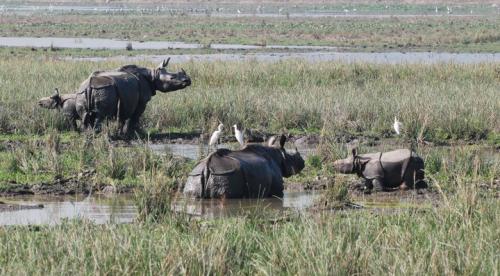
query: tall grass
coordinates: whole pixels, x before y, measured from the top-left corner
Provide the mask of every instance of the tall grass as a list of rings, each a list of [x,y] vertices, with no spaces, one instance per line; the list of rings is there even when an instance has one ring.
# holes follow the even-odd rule
[[[181,91],[166,94],[158,93],[149,104],[142,121],[143,127],[163,131],[172,127],[187,130],[212,129],[219,119],[227,124],[241,123],[247,128],[257,128],[273,132],[293,129],[303,131],[323,132],[329,135],[372,135],[383,137],[392,135],[391,125],[395,115],[404,123],[404,137],[416,137],[421,133],[424,139],[431,140],[463,139],[474,140],[498,136],[500,121],[500,78],[496,64],[461,65],[451,64],[427,65],[389,65],[322,63],[313,64],[298,60],[274,63],[248,62],[218,62],[214,63],[190,62],[182,65],[193,79],[193,86]],[[0,74],[3,78],[0,84],[1,132],[42,133],[51,128],[62,130],[69,128],[55,111],[42,109],[35,105],[37,99],[50,93],[54,87],[59,87],[61,91],[75,91],[81,82],[94,70],[115,68],[122,64],[115,62],[102,63],[51,61],[29,61],[13,58],[0,61]]]
[[[169,274],[395,274],[469,274],[498,275],[499,222],[497,216],[500,211],[500,203],[491,197],[480,198],[475,187],[469,187],[466,182],[460,182],[457,193],[449,197],[447,203],[425,209],[405,209],[389,214],[379,214],[368,211],[343,212],[339,213],[325,212],[314,215],[295,216],[285,221],[270,223],[252,216],[204,221],[171,218],[159,223],[148,222],[128,225],[96,225],[83,221],[69,221],[57,226],[25,227],[0,227],[0,274],[7,274]]]
[[[171,178],[180,178],[186,175],[191,166],[191,162],[171,155],[161,155],[153,154],[145,141],[134,147],[122,147],[110,142],[109,136],[105,133],[92,137],[83,136],[61,137],[60,133],[52,131],[46,136],[32,139],[20,144],[13,150],[0,152],[0,191],[7,191],[14,186],[21,184],[35,185],[42,183],[53,183],[58,179],[78,178],[81,173],[94,172],[93,176],[88,179],[80,179],[80,181],[98,187],[105,185],[112,185],[118,188],[124,188],[145,185],[149,179],[156,179],[161,175]]]

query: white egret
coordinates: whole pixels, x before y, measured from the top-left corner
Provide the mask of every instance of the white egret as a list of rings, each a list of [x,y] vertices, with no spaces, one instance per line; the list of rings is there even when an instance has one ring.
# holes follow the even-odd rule
[[[210,138],[209,142],[209,146],[213,146],[217,144],[219,140],[219,138],[222,133],[223,128],[223,124],[221,122],[218,126],[217,130],[213,132],[213,133]]]
[[[238,129],[237,125],[235,125],[237,124],[233,125],[235,133],[235,136],[237,140],[240,144],[242,147],[244,144],[244,140],[243,133],[242,131]]]
[[[400,130],[402,125],[401,122],[398,121],[396,116],[394,119],[393,129],[394,127],[395,132],[399,135],[400,135]]]
[[[241,14],[241,12],[238,8],[237,10],[237,13],[240,14]]]

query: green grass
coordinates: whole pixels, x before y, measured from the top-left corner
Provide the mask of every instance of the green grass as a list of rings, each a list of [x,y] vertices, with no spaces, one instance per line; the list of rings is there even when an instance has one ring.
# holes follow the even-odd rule
[[[168,155],[162,156],[156,155],[144,144],[134,147],[121,147],[110,143],[106,134],[95,137],[75,137],[70,140],[64,141],[56,131],[42,139],[12,140],[20,143],[11,150],[0,151],[0,192],[8,193],[20,185],[34,186],[43,183],[47,184],[56,183],[59,178],[65,179],[77,177],[81,173],[88,171],[96,171],[93,175],[88,178],[79,180],[85,183],[97,187],[104,185],[112,185],[118,188],[142,187],[146,179],[159,171],[169,177],[177,177],[182,180],[191,168],[192,162]]]
[[[93,37],[143,41],[157,40],[192,42],[208,45],[212,43],[224,43],[266,45],[276,44],[281,45],[321,45],[347,47],[356,50],[393,51],[397,50],[410,51],[454,51],[497,52],[500,48],[500,38],[497,31],[500,16],[420,17],[358,18],[275,18],[243,17],[225,18],[201,16],[176,16],[152,14],[135,15],[73,14],[44,14],[36,13],[28,16],[20,15],[4,15],[0,20],[0,36],[28,36]],[[382,5],[382,11],[374,10],[378,13],[384,13],[385,9]]]
[[[242,217],[218,219],[206,221],[191,220],[181,215],[167,215],[158,223],[149,222],[124,225],[97,225],[84,221],[69,221],[56,226],[24,227],[0,227],[0,274],[178,274],[321,274],[398,274],[422,275],[426,274],[493,275],[498,274],[499,223],[497,215],[500,211],[499,201],[488,196],[482,198],[477,187],[468,188],[466,182],[459,185],[459,191],[437,207],[422,208],[405,208],[389,214],[360,211],[291,215],[285,220],[274,220],[275,215],[264,212],[252,213]]]
[[[329,63],[325,62],[313,64],[299,60],[274,63],[248,62],[219,62],[215,63],[193,62],[174,65],[172,71],[184,67],[193,80],[193,85],[183,90],[166,94],[158,93],[149,104],[142,121],[143,127],[158,132],[164,132],[169,129],[200,130],[206,133],[211,132],[220,119],[228,126],[239,122],[246,128],[260,129],[269,132],[318,132],[334,137],[368,136],[377,138],[392,137],[392,119],[396,116],[404,123],[403,138],[421,137],[426,140],[438,142],[456,140],[488,140],[495,142],[499,132],[500,106],[500,81],[496,64],[461,65],[451,64],[425,65],[385,65]],[[0,130],[4,133],[42,135],[49,129],[68,130],[68,125],[55,110],[46,110],[36,106],[37,99],[51,94],[55,86],[63,93],[75,91],[83,80],[94,70],[112,69],[124,64],[116,62],[105,63],[27,60],[23,58],[7,58],[0,61],[0,75],[4,76],[0,83]],[[153,64],[139,63],[148,66]]]

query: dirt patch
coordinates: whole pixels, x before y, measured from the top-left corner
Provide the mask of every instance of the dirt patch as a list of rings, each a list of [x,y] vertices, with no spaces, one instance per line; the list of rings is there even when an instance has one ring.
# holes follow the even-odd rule
[[[32,184],[25,184],[13,182],[8,182],[8,187],[0,191],[0,196],[36,195],[68,195],[79,194],[102,193],[106,194],[111,193],[125,193],[133,190],[129,187],[121,187],[119,188],[100,183],[94,184],[91,178],[95,175],[95,170],[87,170],[76,175],[64,178],[64,177],[58,178],[51,182],[44,182]]]

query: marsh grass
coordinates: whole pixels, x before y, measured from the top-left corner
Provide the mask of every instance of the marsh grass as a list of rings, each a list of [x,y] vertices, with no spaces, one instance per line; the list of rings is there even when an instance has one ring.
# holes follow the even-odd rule
[[[323,212],[312,215],[293,216],[286,220],[271,223],[260,216],[249,216],[201,221],[171,217],[160,222],[147,222],[124,225],[97,225],[84,221],[69,221],[56,226],[24,227],[0,227],[0,274],[57,274],[61,273],[94,274],[309,274],[471,274],[494,275],[498,273],[499,224],[497,216],[500,206],[497,200],[489,196],[483,198],[476,186],[471,186],[465,181],[458,181],[457,193],[449,194],[445,203],[429,208],[406,208],[390,214],[374,214],[370,211],[342,212]]]
[[[415,139],[420,136],[429,141],[444,141],[457,139],[472,140],[490,139],[499,133],[500,81],[495,64],[462,65],[450,64],[428,65],[392,65],[312,63],[297,60],[275,63],[247,62],[187,63],[182,65],[193,79],[193,86],[181,91],[166,94],[158,93],[149,104],[142,121],[143,127],[163,131],[173,128],[189,130],[204,129],[211,122],[220,120],[229,125],[240,122],[244,127],[276,132],[286,130],[304,132],[322,132],[339,140],[355,136],[389,137],[393,135],[391,127],[395,115],[403,122],[403,137]],[[14,58],[0,61],[0,74],[7,77],[0,83],[2,112],[0,125],[4,132],[32,134],[44,133],[47,129],[68,129],[61,115],[53,110],[44,110],[34,105],[37,99],[47,95],[57,86],[64,92],[74,91],[91,71],[116,68],[122,64],[112,62],[104,63],[49,61],[28,61]]]
[[[33,185],[41,183],[52,183],[58,179],[77,177],[81,172],[95,171],[95,176],[84,181],[90,181],[92,185],[112,185],[119,188],[127,187],[144,186],[143,180],[156,177],[152,173],[160,173],[171,178],[175,177],[179,178],[184,176],[192,166],[190,161],[170,155],[161,156],[153,154],[146,143],[139,142],[139,146],[131,147],[123,147],[112,144],[107,133],[96,135],[83,135],[62,143],[59,133],[55,131],[37,139],[32,139],[20,144],[10,151],[0,152],[0,182],[3,190],[7,189],[14,184],[24,184]]]

